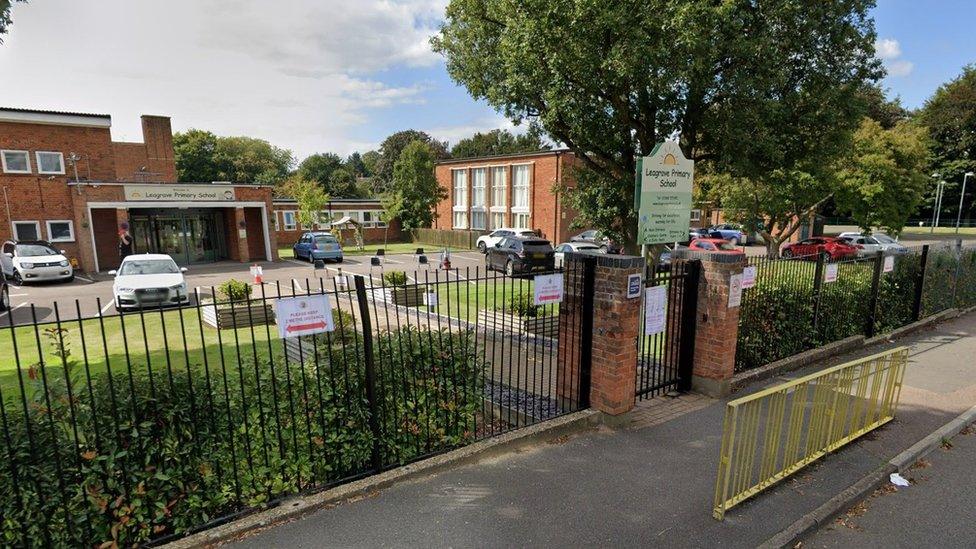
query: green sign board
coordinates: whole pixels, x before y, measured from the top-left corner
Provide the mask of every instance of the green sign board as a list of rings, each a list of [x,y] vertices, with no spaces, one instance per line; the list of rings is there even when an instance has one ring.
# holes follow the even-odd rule
[[[638,244],[660,244],[686,241],[688,239],[692,202],[692,191],[694,172],[694,161],[685,158],[677,143],[668,141],[657,145],[650,155],[639,159],[637,165],[635,196],[635,208],[638,213]]]

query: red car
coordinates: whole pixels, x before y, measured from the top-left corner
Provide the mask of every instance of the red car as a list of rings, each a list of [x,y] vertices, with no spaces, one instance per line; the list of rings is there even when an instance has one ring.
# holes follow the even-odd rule
[[[814,259],[818,254],[822,253],[826,254],[829,259],[834,260],[842,259],[856,256],[859,249],[838,238],[830,237],[813,237],[795,243],[789,244],[782,249],[782,256],[786,258],[793,257],[809,256]]]
[[[693,251],[730,254],[744,254],[744,251],[736,247],[727,240],[715,238],[695,238],[690,243],[688,248]]]

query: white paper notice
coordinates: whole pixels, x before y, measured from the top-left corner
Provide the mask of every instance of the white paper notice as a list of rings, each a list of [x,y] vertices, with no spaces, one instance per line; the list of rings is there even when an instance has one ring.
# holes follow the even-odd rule
[[[438,304],[438,294],[434,292],[426,292],[425,295],[425,305],[429,307],[436,307]]]
[[[741,303],[743,286],[743,276],[740,272],[739,274],[730,275],[729,288],[728,308],[740,307]]]
[[[756,283],[757,270],[757,266],[748,266],[743,269],[742,276],[742,288],[746,289],[754,287]]]
[[[563,273],[556,273],[558,274],[542,275],[536,276],[534,280],[534,305],[544,305],[554,303],[560,303],[563,299]]]
[[[888,272],[892,272],[894,269],[894,264],[895,260],[894,256],[889,255],[889,256],[884,257],[883,268],[883,272],[887,273]]]
[[[328,295],[323,294],[309,296],[278,299],[276,303],[276,313],[280,338],[294,337],[334,331],[334,324]]]
[[[834,263],[825,264],[824,281],[826,283],[831,283],[837,281],[838,277],[838,264]]]
[[[664,331],[666,322],[667,296],[667,286],[653,286],[645,289],[644,300],[645,311],[644,314],[644,331],[645,335],[653,335]]]

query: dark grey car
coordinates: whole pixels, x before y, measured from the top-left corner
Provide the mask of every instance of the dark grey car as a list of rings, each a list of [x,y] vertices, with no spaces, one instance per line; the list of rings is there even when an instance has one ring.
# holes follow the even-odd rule
[[[549,271],[554,270],[555,262],[555,253],[551,243],[547,240],[535,237],[513,237],[504,238],[493,247],[488,248],[486,256],[486,267],[490,270],[500,270],[511,276],[521,273],[527,273],[535,271]]]

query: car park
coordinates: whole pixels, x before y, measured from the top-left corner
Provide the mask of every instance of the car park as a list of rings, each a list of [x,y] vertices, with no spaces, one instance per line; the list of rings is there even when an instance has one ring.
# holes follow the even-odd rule
[[[727,240],[734,246],[741,244],[748,245],[748,235],[739,226],[732,224],[718,224],[705,229],[709,232],[709,237],[714,238],[719,238]]]
[[[555,252],[549,241],[536,237],[508,236],[491,248],[485,256],[486,268],[490,270],[500,270],[511,276],[516,274],[551,270],[555,269]]]
[[[555,254],[555,267],[563,267],[564,261],[565,253],[572,252],[606,253],[605,251],[595,244],[587,242],[569,242],[558,245],[554,250]]]
[[[476,242],[476,246],[483,255],[490,249],[507,237],[516,236],[523,236],[527,237],[536,236],[536,232],[531,229],[499,228],[486,235],[480,236]]]
[[[797,257],[805,257],[811,259],[815,259],[818,254],[825,254],[828,259],[835,260],[843,259],[857,256],[859,250],[842,239],[831,237],[811,237],[798,242],[789,244],[782,248],[781,255],[786,258]]]
[[[185,304],[189,302],[189,294],[184,274],[188,269],[178,267],[172,257],[162,254],[139,254],[126,257],[117,270],[109,271],[109,274],[115,277],[113,284],[113,293],[116,309],[120,311],[144,308],[155,308]]]
[[[881,233],[876,233],[868,235],[850,232],[840,234],[838,238],[847,242],[858,249],[857,253],[859,257],[869,257],[881,252],[887,255],[899,255],[907,253],[909,249],[888,236]]]
[[[570,242],[577,243],[589,243],[594,244],[601,248],[604,253],[620,253],[621,249],[617,243],[597,230],[588,230],[570,238]]]
[[[316,260],[332,260],[341,263],[343,260],[343,250],[339,241],[332,233],[324,231],[318,232],[307,232],[302,235],[293,247],[293,254],[296,259],[303,259],[313,263]]]
[[[11,281],[18,285],[28,282],[57,281],[70,281],[74,279],[74,271],[72,265],[65,255],[63,250],[59,251],[45,241],[6,241],[0,248],[0,270]]]
[[[688,247],[689,250],[694,251],[704,252],[742,255],[745,253],[742,249],[738,248],[729,241],[723,239],[713,238],[697,238],[692,240]]]
[[[0,273],[0,312],[4,312],[10,310],[10,300],[9,287],[5,277],[1,271]]]

